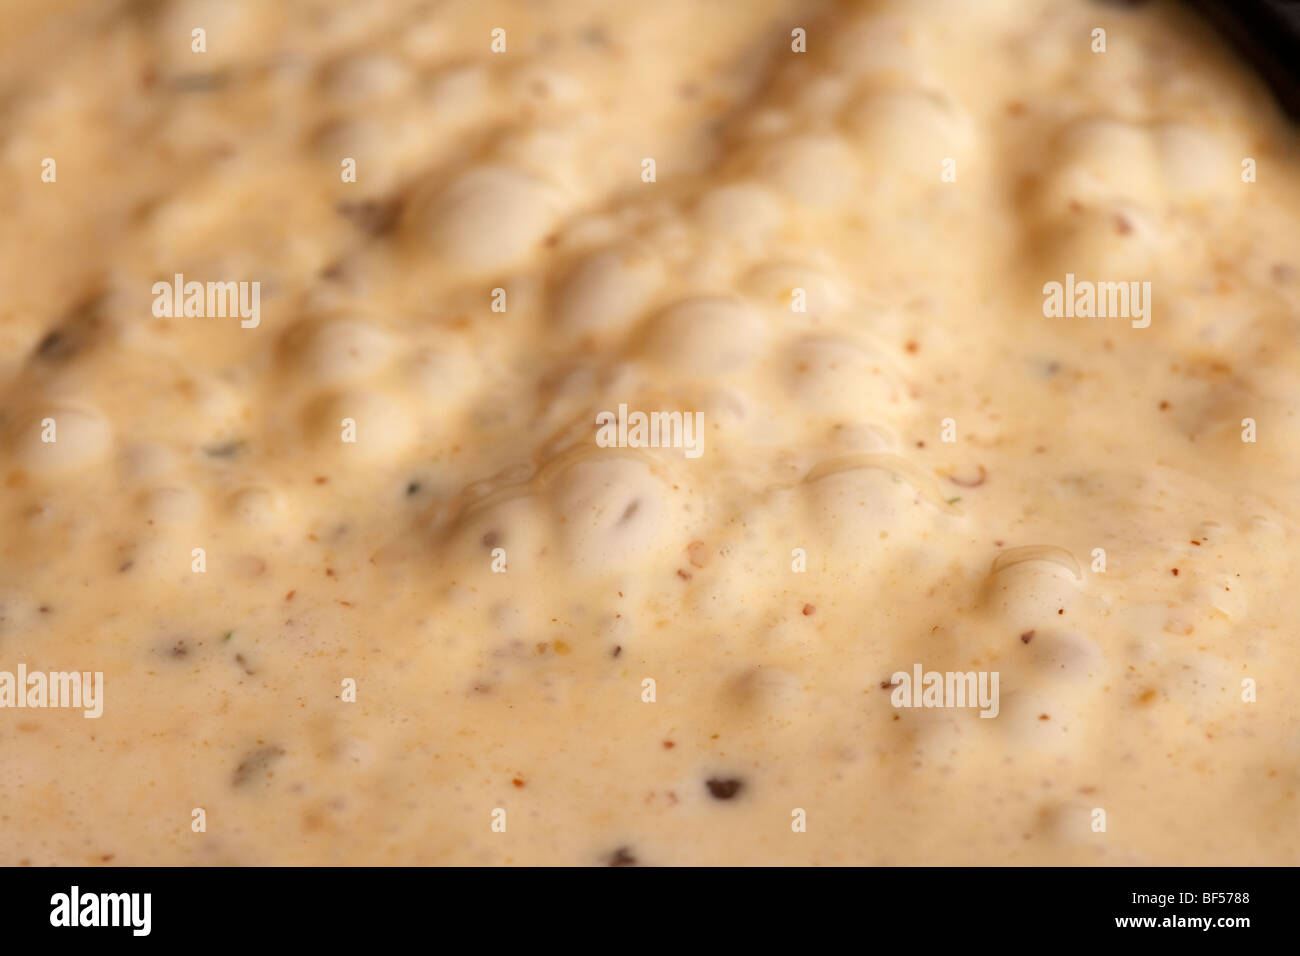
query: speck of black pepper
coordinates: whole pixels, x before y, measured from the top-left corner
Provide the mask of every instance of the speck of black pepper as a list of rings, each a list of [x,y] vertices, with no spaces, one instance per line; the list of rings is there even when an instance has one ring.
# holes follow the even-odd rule
[[[705,783],[712,797],[721,800],[731,800],[741,791],[743,784],[741,780],[733,778],[725,779],[711,778]]]
[[[417,481],[411,481],[408,485],[406,489],[407,496],[414,496],[420,492],[422,485]]]
[[[485,547],[492,548],[496,547],[500,543],[501,537],[498,531],[489,531],[483,535],[482,543]]]
[[[630,853],[630,848],[624,846],[616,849],[607,862],[609,866],[633,866],[637,864],[637,859]]]
[[[44,336],[36,348],[35,353],[38,357],[47,358],[56,354],[59,350],[64,338],[62,332],[55,330]]]
[[[618,657],[621,653],[622,649],[621,645],[619,645],[614,648],[612,655],[614,657]]]
[[[256,749],[246,754],[244,758],[232,774],[232,785],[236,787],[242,786],[252,781],[256,776],[267,774],[272,764],[279,758],[285,755],[286,751],[282,748],[277,746],[269,746]]]
[[[238,454],[244,446],[245,442],[241,440],[234,440],[225,442],[204,446],[203,451],[208,457],[215,458],[231,458]]]
[[[400,198],[370,199],[353,202],[343,201],[337,204],[335,208],[338,213],[352,221],[358,228],[374,237],[382,237],[393,232],[401,217],[403,202]]]

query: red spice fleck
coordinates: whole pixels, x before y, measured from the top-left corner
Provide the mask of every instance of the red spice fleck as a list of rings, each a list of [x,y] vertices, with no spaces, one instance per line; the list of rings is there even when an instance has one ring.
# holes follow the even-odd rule
[[[1065,613],[1064,609],[1058,609],[1058,615],[1062,615]]]
[[[689,580],[693,577],[691,574],[682,569],[678,569],[676,573],[680,577],[684,580]]]
[[[315,483],[319,486],[328,482],[328,478],[325,476],[317,476],[315,479]]]
[[[665,749],[672,749],[676,744],[670,740],[666,740],[662,742]]]
[[[1201,542],[1192,539],[1190,543],[1194,546],[1201,546]]]
[[[285,597],[285,601],[291,601],[294,597],[296,593],[296,590],[290,590]]]
[[[518,788],[522,788],[525,786],[525,782],[519,778],[514,778],[512,781],[513,785]]]
[[[1170,570],[1174,576],[1178,576],[1179,574],[1179,570],[1178,568],[1174,568]]]
[[[891,690],[899,686],[900,682],[882,681],[880,685],[881,689],[887,689]]]
[[[914,341],[908,341],[905,345],[906,351],[910,353],[916,353],[919,349],[919,345]]]
[[[1035,630],[1030,630],[1020,635],[1020,638],[1023,643],[1028,644],[1032,640],[1035,635]]]
[[[803,606],[802,613],[806,616],[810,616],[814,613],[815,609],[813,605],[807,603]]]
[[[1050,720],[1050,717],[1046,714],[1040,714],[1038,720],[1043,721]]]
[[[1167,409],[1169,405],[1168,401],[1162,400],[1159,405],[1159,409],[1163,411]]]

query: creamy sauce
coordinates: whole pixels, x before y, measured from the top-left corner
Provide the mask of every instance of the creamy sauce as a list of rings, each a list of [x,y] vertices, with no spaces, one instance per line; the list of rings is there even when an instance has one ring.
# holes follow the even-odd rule
[[[1291,566],[1299,511],[1300,160],[1295,136],[1258,81],[1189,14],[1159,2],[1132,11],[1073,1],[482,3],[177,2],[163,5],[9,2],[0,69],[5,222],[0,249],[0,670],[103,672],[103,716],[67,709],[0,709],[0,864],[1293,863],[1297,856],[1300,573]],[[1093,281],[1150,281],[1151,322],[1043,316],[1043,286],[1069,274]],[[153,315],[151,286],[178,273],[197,281],[260,282],[261,320]],[[924,670],[999,673],[999,713],[893,706],[892,674]],[[598,445],[596,416],[619,408],[702,413],[702,452]]]

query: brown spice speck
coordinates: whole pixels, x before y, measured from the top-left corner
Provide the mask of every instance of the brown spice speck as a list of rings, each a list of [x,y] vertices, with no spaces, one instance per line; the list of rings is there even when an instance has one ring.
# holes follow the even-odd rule
[[[810,616],[814,613],[815,609],[813,605],[807,603],[802,607],[802,612],[804,616]]]
[[[711,778],[706,783],[709,792],[715,799],[728,800],[736,796],[743,786],[742,780],[733,778],[729,779]]]
[[[1035,630],[1030,630],[1020,635],[1020,639],[1023,643],[1028,644],[1032,640],[1035,635]]]
[[[632,866],[636,865],[637,861],[631,854],[630,849],[626,846],[617,848],[608,860],[608,866]]]

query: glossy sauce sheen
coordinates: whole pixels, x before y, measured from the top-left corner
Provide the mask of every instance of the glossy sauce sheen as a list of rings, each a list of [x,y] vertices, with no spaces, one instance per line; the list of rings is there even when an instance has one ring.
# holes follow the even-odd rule
[[[1300,170],[1296,138],[1259,82],[1193,17],[1166,3],[1131,10],[1067,0],[879,3],[589,3],[166,3],[9,3],[0,51],[0,203],[0,669],[103,671],[105,711],[0,710],[0,864],[1294,863],[1300,847],[1296,536]],[[703,412],[703,454],[596,446],[594,416],[618,407]],[[1000,673],[1000,711],[894,708],[885,683],[915,666]],[[1065,277],[1152,282],[1152,320],[1044,318],[1042,287]],[[261,320],[153,317],[151,285],[178,273],[199,281],[260,281]],[[342,157],[358,160],[358,182],[339,182]],[[190,52],[191,28],[206,28],[208,53]],[[44,417],[58,421],[58,442],[39,441]],[[57,183],[38,178],[45,156],[57,158]],[[357,443],[340,442],[341,419],[357,421]],[[507,52],[490,52],[492,28],[507,30]],[[807,53],[790,52],[793,28],[807,30]],[[1024,546],[1032,560],[993,565]]]

